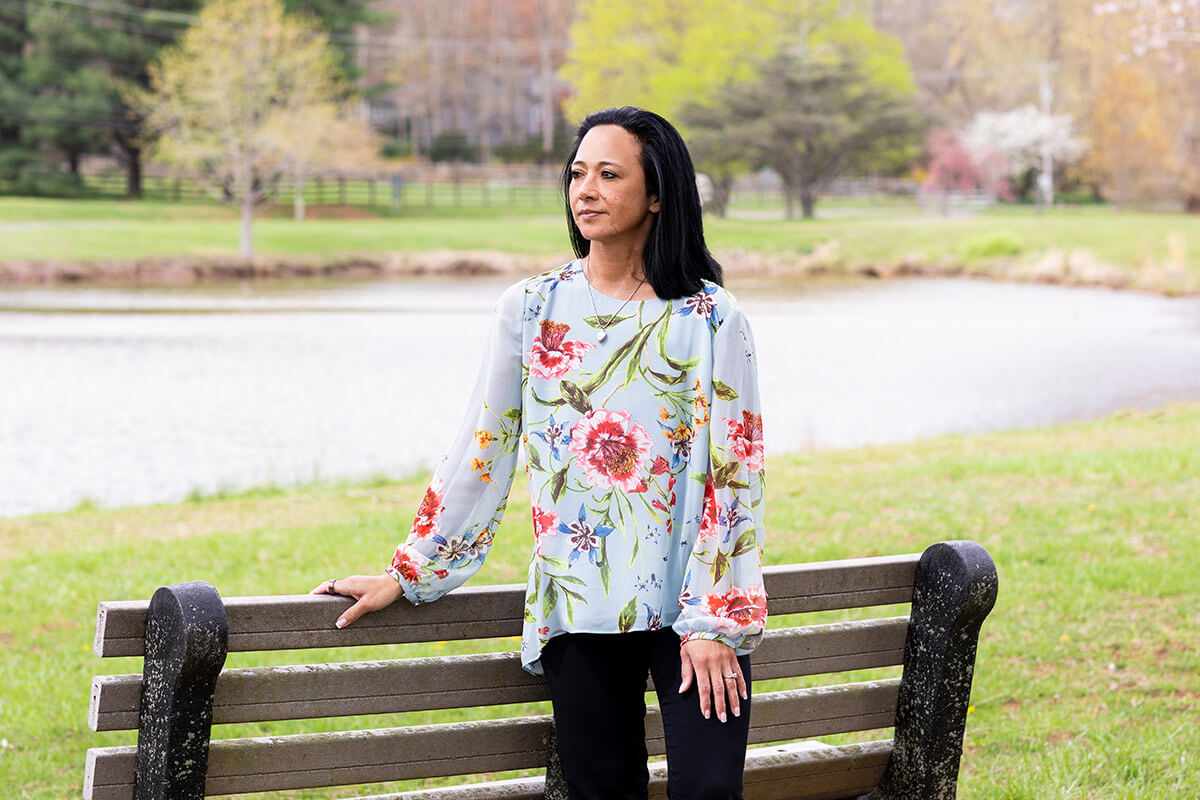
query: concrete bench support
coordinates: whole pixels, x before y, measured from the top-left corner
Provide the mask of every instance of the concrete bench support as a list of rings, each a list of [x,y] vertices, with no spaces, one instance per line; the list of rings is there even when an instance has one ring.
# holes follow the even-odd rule
[[[137,757],[135,800],[201,800],[204,796],[215,684],[225,662],[228,646],[228,628],[224,606],[216,589],[206,582],[191,582],[160,588],[151,598],[146,623],[146,638]]]
[[[894,749],[882,782],[863,800],[955,800],[956,788],[979,633],[982,623],[995,604],[999,581],[994,563],[982,546],[968,540],[936,543],[925,550],[917,566],[894,731]]]

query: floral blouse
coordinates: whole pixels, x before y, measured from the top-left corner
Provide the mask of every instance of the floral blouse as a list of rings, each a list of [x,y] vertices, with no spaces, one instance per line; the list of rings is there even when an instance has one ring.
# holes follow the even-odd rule
[[[430,602],[464,583],[482,564],[503,514],[521,446],[529,479],[534,540],[528,575],[521,654],[525,669],[540,674],[540,650],[551,637],[566,632],[616,633],[672,626],[684,641],[694,638],[716,639],[745,654],[761,640],[767,604],[762,579],[764,452],[754,344],[748,323],[730,292],[708,282],[698,294],[676,300],[653,299],[626,304],[593,291],[597,318],[579,261],[517,283],[503,294],[464,424],[429,485],[406,541],[397,548],[389,571],[412,603]]]

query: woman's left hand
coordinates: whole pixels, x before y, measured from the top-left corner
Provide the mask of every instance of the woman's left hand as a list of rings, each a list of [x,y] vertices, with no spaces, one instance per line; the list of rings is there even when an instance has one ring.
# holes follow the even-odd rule
[[[694,681],[697,687],[702,715],[708,719],[714,707],[718,718],[722,723],[727,720],[726,707],[736,716],[740,716],[740,700],[748,697],[746,684],[733,648],[713,640],[693,639],[681,646],[681,675],[680,694],[688,690]]]

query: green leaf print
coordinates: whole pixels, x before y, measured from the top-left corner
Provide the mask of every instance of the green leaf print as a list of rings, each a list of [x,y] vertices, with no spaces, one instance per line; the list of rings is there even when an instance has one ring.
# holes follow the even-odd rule
[[[540,457],[533,445],[527,442],[526,446],[530,467],[535,470],[540,471],[546,471],[542,465]]]
[[[557,588],[554,582],[547,583],[546,589],[543,595],[543,618],[547,618],[550,616],[557,604]]]
[[[522,413],[520,407],[515,407],[507,410],[503,413],[503,416],[514,422],[520,422]]]
[[[637,607],[636,605],[637,597],[635,594],[628,602],[619,614],[618,623],[618,628],[620,633],[628,633],[636,622],[637,616]]]
[[[729,570],[729,562],[728,558],[723,551],[718,551],[711,567],[712,582],[714,587]]]
[[[527,623],[536,623],[536,618],[532,612],[529,608],[524,608],[523,621]]]
[[[588,394],[575,383],[565,379],[560,382],[562,395],[565,400],[570,406],[581,414],[588,414],[593,410]]]
[[[611,572],[611,566],[607,556],[607,537],[601,539],[601,546],[600,562],[598,566],[599,575],[604,595],[607,599],[610,590]]]
[[[748,530],[739,536],[730,555],[732,559],[756,549],[757,544],[756,536],[754,530]]]
[[[568,467],[566,465],[552,476],[549,483],[552,498],[556,502],[560,499],[565,489],[567,477]]]
[[[540,560],[547,564],[549,566],[561,570],[568,570],[570,565],[566,560],[557,557],[545,555],[544,554],[539,556]]]
[[[731,485],[737,472],[740,467],[740,461],[730,461],[722,464],[713,470],[713,482],[715,488],[722,488]]]
[[[594,317],[585,317],[583,321],[588,325],[597,329],[602,329],[614,326],[628,319],[632,318],[632,314],[620,315],[610,320],[606,318]]]
[[[733,388],[719,380],[713,379],[713,386],[714,392],[721,400],[730,401],[737,399],[739,395]]]

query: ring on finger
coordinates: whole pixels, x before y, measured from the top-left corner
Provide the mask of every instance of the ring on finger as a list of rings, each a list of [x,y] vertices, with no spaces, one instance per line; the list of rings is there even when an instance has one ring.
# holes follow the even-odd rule
[[[328,593],[332,594],[336,593],[335,585],[337,580],[333,579],[329,579],[328,584]]]
[[[730,673],[726,675],[725,674],[724,679],[727,680],[735,680],[740,676],[736,673]]]

